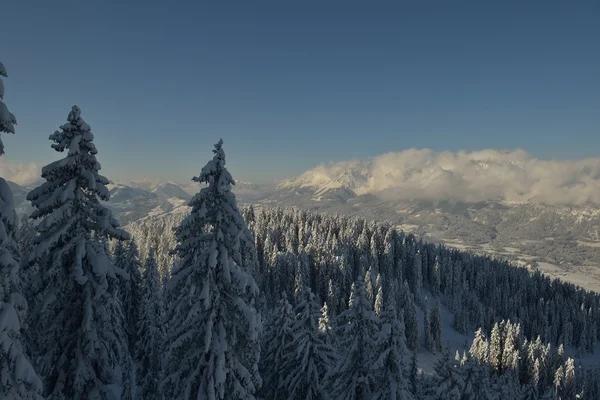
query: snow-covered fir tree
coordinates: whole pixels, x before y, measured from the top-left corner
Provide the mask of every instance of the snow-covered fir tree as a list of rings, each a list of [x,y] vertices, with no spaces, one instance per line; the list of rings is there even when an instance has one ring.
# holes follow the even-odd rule
[[[469,352],[471,357],[480,364],[484,364],[488,362],[489,344],[487,338],[480,327],[475,333],[475,337],[471,345]]]
[[[333,331],[332,333],[333,328],[327,303],[326,301],[321,308],[321,314],[319,318],[319,329],[325,339],[326,343],[332,344],[332,339]]]
[[[203,167],[199,177],[193,177],[194,181],[208,184],[190,200],[191,212],[176,230],[178,242],[175,251],[180,261],[173,271],[169,284],[170,307],[168,313],[171,319],[168,328],[169,357],[164,384],[165,397],[185,400],[198,398],[215,399],[252,399],[262,383],[257,367],[260,355],[259,336],[261,328],[261,318],[253,306],[260,292],[252,276],[241,264],[240,236],[245,236],[248,242],[252,236],[237,208],[235,196],[231,190],[234,181],[225,166],[225,154],[221,139],[215,146],[213,159]]]
[[[271,314],[265,329],[262,342],[262,352],[260,362],[260,368],[263,381],[261,392],[265,399],[285,399],[287,395],[287,389],[282,382],[283,377],[280,371],[283,369],[284,351],[293,340],[292,330],[292,326],[294,322],[294,316],[292,307],[289,303],[285,294],[282,294],[281,298]]]
[[[384,307],[384,292],[383,288],[379,285],[377,292],[377,294],[375,298],[374,307],[374,311],[377,316],[379,316],[383,313]]]
[[[416,399],[421,399],[420,393],[421,394],[422,387],[421,378],[418,370],[417,357],[417,352],[412,352],[408,374],[409,378],[410,390]]]
[[[327,343],[324,336],[320,333],[318,322],[322,315],[319,307],[311,290],[307,287],[303,291],[295,310],[295,318],[291,328],[292,341],[284,347],[282,369],[278,370],[282,377],[282,384],[286,391],[288,399],[307,400],[329,399],[329,392],[324,380],[325,376],[334,366],[336,359],[335,351],[331,344]]]
[[[331,385],[330,391],[332,398],[340,400],[364,400],[372,398],[375,376],[371,368],[375,346],[374,338],[378,328],[378,319],[372,309],[371,303],[368,299],[364,284],[364,279],[359,279],[353,286],[347,309],[338,316],[337,329],[339,348],[343,350],[336,366],[330,375]]]
[[[394,302],[388,302],[380,316],[380,328],[375,340],[375,361],[372,366],[376,377],[375,389],[373,395],[373,399],[400,400],[409,400],[413,398],[409,388],[409,383],[406,376],[406,372],[408,357],[408,351],[405,343],[404,328],[403,322],[399,319]]]
[[[502,360],[502,356],[504,347],[505,331],[506,321],[502,321],[499,323],[495,323],[493,327],[491,332],[490,343],[489,362],[494,372],[501,374],[503,365]]]
[[[404,285],[403,296],[405,299],[401,307],[404,312],[405,329],[406,341],[408,348],[414,351],[418,351],[419,347],[419,329],[417,317],[417,313],[415,304],[406,284]]]
[[[96,158],[97,150],[93,142],[94,137],[89,126],[81,117],[81,110],[75,105],[68,115],[68,122],[49,137],[54,143],[51,147],[59,152],[67,152],[67,156],[44,167],[41,176],[47,181],[29,193],[27,197],[35,209],[31,217],[40,220],[34,250],[35,260],[39,263],[43,280],[42,296],[35,315],[40,330],[36,336],[36,348],[41,351],[40,370],[44,377],[46,395],[51,399],[83,398],[94,400],[120,398],[124,379],[128,379],[124,371],[130,364],[126,335],[123,329],[123,312],[117,293],[118,277],[125,273],[114,265],[103,244],[104,239],[128,239],[128,234],[118,228],[119,224],[112,216],[110,210],[99,202],[109,200],[108,179],[99,174],[100,165]]]
[[[4,102],[4,85],[1,78],[0,79],[0,133],[15,133],[15,129],[14,127],[17,123],[15,115],[10,112],[8,108]],[[0,61],[0,77],[6,77],[8,76],[7,71],[3,64]],[[4,154],[4,145],[0,136],[0,156]]]
[[[433,350],[438,352],[442,350],[442,326],[441,305],[439,299],[438,299],[435,306],[432,311],[430,318],[431,333],[431,337]]]
[[[429,390],[432,396],[430,398],[438,400],[461,400],[464,389],[464,379],[459,370],[459,361],[452,357],[448,349],[445,349],[441,357],[436,361],[434,369],[436,374],[431,387]]]
[[[34,226],[30,221],[29,216],[24,214],[21,218],[18,237],[19,241],[19,251],[21,255],[20,271],[20,279],[23,294],[28,303],[28,309],[33,310],[36,306],[36,298],[41,288],[42,282],[39,275],[39,265],[35,262],[31,262],[30,257],[32,257],[35,237],[37,233]]]
[[[41,399],[42,384],[41,380],[35,371],[21,341],[22,331],[22,322],[26,320],[27,304],[21,292],[20,265],[20,257],[19,246],[17,242],[18,218],[14,208],[14,200],[12,191],[4,178],[0,177],[0,398],[10,400],[33,399]],[[15,133],[16,117],[8,109],[4,102],[4,86],[0,77],[0,132],[9,133]],[[0,76],[7,77],[7,72],[4,65],[0,62]],[[4,146],[0,137],[0,157],[4,152]]]
[[[32,252],[34,245],[34,240],[37,233],[34,226],[31,222],[28,215],[24,214],[21,217],[18,236],[19,248],[20,253],[22,258],[26,258]]]
[[[485,365],[481,365],[471,357],[464,355],[461,361],[459,370],[462,377],[463,387],[461,395],[461,399],[468,400],[494,400],[494,398],[490,387],[489,368]]]
[[[163,397],[160,386],[164,363],[163,357],[164,339],[162,294],[157,262],[153,250],[151,249],[145,263],[142,281],[142,299],[141,312],[137,328],[137,342],[135,346],[135,358],[137,365],[136,376],[138,388],[139,398],[146,400],[162,400]]]
[[[424,344],[426,349],[431,352],[435,352],[431,330],[431,321],[429,311],[428,300],[426,296],[425,298],[423,309],[423,332]]]
[[[119,291],[119,296],[121,300],[126,323],[125,327],[128,339],[128,346],[133,351],[138,340],[138,333],[137,329],[140,317],[142,304],[142,286],[141,263],[137,246],[134,240],[129,240],[125,246],[122,242],[118,242],[114,252],[115,265],[121,268],[128,275],[120,280]],[[123,246],[122,250],[118,246]]]

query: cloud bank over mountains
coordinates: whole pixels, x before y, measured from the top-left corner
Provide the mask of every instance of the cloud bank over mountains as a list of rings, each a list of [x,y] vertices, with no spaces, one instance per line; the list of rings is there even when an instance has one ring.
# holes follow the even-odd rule
[[[0,176],[9,181],[15,182],[20,185],[30,185],[40,180],[41,168],[34,163],[31,162],[26,164],[18,163],[9,163],[4,159],[0,159]]]
[[[348,188],[359,194],[375,194],[385,199],[396,200],[436,200],[449,199],[467,202],[498,200],[510,202],[522,202],[531,201],[549,204],[571,204],[575,205],[600,204],[600,158],[591,158],[580,160],[542,160],[521,149],[507,151],[497,150],[446,152],[437,152],[427,149],[411,149],[400,152],[386,153],[366,161],[352,160],[320,165],[293,179],[282,182],[280,188],[310,187],[321,191]]]
[[[283,189],[310,188],[322,193],[329,190],[348,189],[359,195],[374,194],[386,200],[444,200],[449,199],[468,203],[495,200],[510,202],[525,202],[530,201],[554,205],[600,205],[600,157],[577,160],[541,160],[524,150],[494,150],[446,152],[436,152],[429,149],[409,149],[404,151],[386,153],[367,160],[350,160],[334,163],[321,164],[294,178],[282,181],[279,187]],[[40,167],[34,163],[12,163],[0,158],[0,176],[21,185],[32,185],[40,180]],[[260,190],[251,185],[240,182],[239,192]],[[194,186],[193,193],[198,189]]]

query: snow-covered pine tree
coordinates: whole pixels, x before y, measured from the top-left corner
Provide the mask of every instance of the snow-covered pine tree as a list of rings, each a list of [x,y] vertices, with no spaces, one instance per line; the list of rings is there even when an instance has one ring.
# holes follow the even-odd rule
[[[408,352],[405,341],[404,330],[404,326],[402,322],[398,317],[394,302],[388,302],[380,316],[380,323],[381,327],[375,339],[375,351],[376,357],[372,367],[376,378],[375,388],[372,399],[391,400],[408,400],[413,399],[405,374],[407,365],[407,358]]]
[[[160,278],[154,250],[151,248],[145,262],[144,272],[142,282],[142,307],[137,329],[137,336],[138,340],[135,346],[135,357],[137,364],[136,377],[140,399],[149,400],[162,400],[163,396],[159,386],[162,375],[164,338],[162,292],[160,286]]]
[[[294,321],[294,317],[293,310],[287,299],[287,295],[284,293],[272,313],[268,321],[263,337],[263,351],[260,361],[261,372],[263,379],[263,384],[261,391],[265,399],[285,399],[287,394],[286,388],[281,384],[282,380],[281,372],[283,365],[284,350],[293,339],[292,330],[292,325]]]
[[[18,236],[19,242],[19,251],[21,256],[19,269],[20,291],[24,297],[27,310],[34,310],[37,305],[38,296],[42,286],[42,280],[39,273],[39,265],[35,262],[30,262],[30,257],[33,257],[34,242],[36,234],[35,227],[31,224],[27,215],[23,215],[21,219],[21,223]],[[20,314],[26,314],[21,317],[20,322],[21,324],[22,342],[25,347],[28,354],[36,354],[32,335],[36,328],[36,321],[32,319],[32,312],[25,313],[22,309]]]
[[[294,283],[294,292],[293,292],[295,304],[298,304],[304,296],[303,291],[308,287],[310,283],[310,279],[309,264],[308,257],[305,251],[301,251],[296,264]],[[293,253],[288,253],[289,255],[293,257]]]
[[[488,366],[480,364],[470,356],[468,357],[464,354],[459,371],[464,382],[462,395],[461,399],[468,400],[494,400],[490,387],[489,370]]]
[[[420,397],[416,395],[422,388],[420,376],[418,369],[417,356],[417,352],[412,352],[409,370],[409,378],[410,388],[411,392],[415,398],[419,399]]]
[[[31,223],[28,215],[24,214],[21,217],[18,237],[19,243],[19,250],[22,259],[26,259],[29,254],[32,253],[34,246],[34,241],[36,234],[35,226]]]
[[[383,287],[379,286],[376,297],[375,298],[374,310],[376,315],[379,316],[383,313],[384,305],[384,294]]]
[[[471,357],[480,364],[487,364],[489,359],[489,343],[481,327],[475,332],[475,337],[469,351]]]
[[[283,353],[283,367],[279,372],[282,377],[282,384],[286,391],[288,399],[307,400],[329,399],[329,393],[324,381],[325,375],[333,368],[336,358],[335,351],[333,347],[325,341],[319,329],[318,321],[322,314],[313,294],[308,286],[304,290],[300,291],[302,297],[297,299],[299,303],[295,309],[295,318],[291,328],[292,341],[285,346]]]
[[[423,267],[422,262],[423,260],[421,251],[417,250],[416,254],[414,254],[414,261],[412,270],[410,276],[409,284],[413,294],[414,300],[417,305],[423,305],[423,273],[422,269]]]
[[[522,387],[521,391],[520,400],[539,400],[539,395],[538,388],[536,382],[532,380],[532,381],[528,382]]]
[[[343,303],[340,298],[340,295],[342,282],[338,280],[335,281],[329,278],[328,284],[327,301],[328,307],[332,312],[333,315],[336,315],[340,313],[343,307]]]
[[[369,266],[369,268],[366,272],[364,280],[365,289],[367,298],[371,304],[374,304],[376,293],[374,286],[374,276],[372,276],[372,272],[373,268]]]
[[[442,328],[441,305],[439,299],[438,299],[435,306],[432,311],[430,319],[431,333],[432,342],[434,351],[442,351]]]
[[[38,399],[42,389],[42,383],[32,366],[21,342],[21,322],[26,318],[27,304],[25,299],[21,293],[21,283],[19,273],[20,254],[17,240],[18,218],[14,208],[14,201],[13,194],[7,182],[0,176],[0,398],[12,400],[29,399]],[[0,77],[0,132],[15,133],[14,126],[16,119],[4,103],[4,86]],[[0,76],[6,77],[7,73],[4,65],[0,62]],[[4,146],[0,138],[0,155],[4,154]]]
[[[431,390],[432,398],[438,400],[460,400],[464,390],[465,384],[464,379],[459,370],[459,363],[451,355],[448,349],[445,349],[441,357],[436,362],[434,368],[436,374]]]
[[[441,278],[440,263],[439,256],[436,256],[435,259],[432,271],[431,282],[430,287],[431,285],[431,290],[434,296],[438,296],[440,292],[441,288]]]
[[[510,371],[517,373],[518,369],[520,356],[519,353],[521,329],[519,324],[514,324],[508,321],[505,327],[505,337],[502,356],[502,369],[503,373]]]
[[[407,292],[408,299],[405,303],[404,306],[404,315],[405,327],[406,341],[408,348],[414,351],[418,351],[419,347],[419,332],[417,316],[416,308],[411,294]]]
[[[423,308],[423,330],[424,344],[426,349],[431,352],[435,353],[435,352],[431,330],[431,320],[429,311],[428,299],[426,295],[425,298]]]
[[[23,294],[28,304],[28,309],[32,310],[36,308],[36,303],[35,299],[41,287],[41,280],[39,276],[39,266],[34,262],[30,262],[30,257],[32,257],[35,237],[37,233],[34,226],[30,221],[29,216],[23,214],[21,220],[18,237],[19,241],[19,252],[21,256],[20,275],[21,286]]]
[[[234,181],[225,166],[225,154],[221,139],[215,146],[213,159],[207,163],[195,181],[208,184],[190,200],[191,212],[176,230],[178,243],[175,250],[180,262],[175,268],[169,281],[170,303],[168,314],[171,318],[167,338],[170,350],[164,383],[165,397],[185,400],[194,398],[219,399],[252,399],[261,384],[258,367],[260,353],[259,338],[261,319],[254,306],[259,290],[252,276],[241,264],[240,236],[245,236],[248,242],[252,236],[237,208],[235,196],[231,190]]]
[[[113,250],[112,255],[113,262],[115,266],[123,270],[127,269],[125,266],[126,258],[126,249],[125,242],[121,240],[117,240]]]
[[[119,245],[122,243],[120,241],[115,249],[115,264],[123,269],[127,276],[120,280],[119,291],[119,296],[121,300],[126,323],[125,327],[128,339],[128,343],[129,349],[133,352],[138,341],[138,327],[142,304],[142,286],[141,263],[137,246],[134,240],[129,240],[127,244],[123,249],[123,256],[122,266],[120,265],[121,261]]]
[[[499,376],[492,375],[492,388],[490,391],[494,399],[518,399],[521,394],[521,388],[515,374],[510,373],[506,373]]]
[[[343,350],[336,366],[330,376],[331,387],[330,391],[332,398],[340,400],[353,400],[370,399],[375,381],[371,366],[375,346],[374,337],[377,331],[378,319],[372,309],[371,303],[367,298],[364,282],[364,278],[359,278],[353,285],[348,308],[338,316],[338,322],[336,330],[338,334],[339,348]]]
[[[501,374],[502,370],[502,356],[504,347],[505,321],[501,321],[500,323],[495,323],[492,329],[491,334],[490,343],[489,360],[492,370],[498,374]]]
[[[7,133],[15,134],[15,129],[14,127],[17,123],[15,115],[10,112],[4,102],[4,86],[1,78],[0,79],[0,132]],[[3,77],[7,77],[7,71],[3,64],[0,61],[0,76]],[[4,145],[0,137],[0,157],[4,152]]]
[[[40,366],[45,379],[45,390],[50,399],[81,398],[95,400],[119,398],[123,380],[123,367],[130,365],[126,336],[123,327],[122,307],[117,295],[118,275],[124,275],[123,271],[114,266],[103,245],[104,238],[127,239],[129,235],[118,228],[119,224],[112,216],[110,210],[99,202],[109,200],[110,193],[106,187],[109,181],[98,173],[101,167],[96,158],[97,152],[90,127],[81,117],[81,110],[75,105],[68,116],[68,122],[49,137],[54,143],[51,147],[59,152],[67,151],[67,156],[44,167],[41,176],[47,181],[29,193],[27,198],[35,208],[31,218],[41,219],[37,227],[39,233],[35,241],[34,257],[39,263],[43,280],[42,298],[35,315],[40,327],[35,348],[42,350]]]
[[[321,309],[321,314],[319,318],[319,329],[324,338],[325,342],[332,345],[332,337],[333,333],[332,330],[332,326],[328,306],[326,301]]]

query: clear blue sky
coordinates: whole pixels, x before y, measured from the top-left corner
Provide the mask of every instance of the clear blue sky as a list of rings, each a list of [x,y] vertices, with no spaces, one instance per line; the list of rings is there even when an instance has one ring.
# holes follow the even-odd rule
[[[600,155],[600,1],[315,1],[122,1],[4,0],[1,7],[0,58],[9,71],[5,101],[19,120],[17,137],[5,139],[8,161],[45,163],[58,157],[47,138],[65,120],[71,105],[78,104],[94,131],[104,174],[115,180],[148,176],[187,182],[212,154],[211,145],[223,136],[232,174],[239,179],[261,181],[297,174],[323,161],[363,158],[413,147],[445,150],[522,147],[541,158],[580,158]]]

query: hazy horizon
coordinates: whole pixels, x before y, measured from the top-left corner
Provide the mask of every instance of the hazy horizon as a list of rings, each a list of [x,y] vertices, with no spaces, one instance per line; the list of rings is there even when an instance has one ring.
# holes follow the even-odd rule
[[[390,152],[363,159],[349,159],[337,162],[329,161],[320,162],[308,169],[280,180],[269,180],[261,179],[249,181],[237,177],[237,168],[229,168],[234,178],[239,182],[267,185],[281,184],[284,189],[287,185],[291,187],[335,188],[341,185],[349,188],[357,194],[377,194],[380,198],[397,200],[422,199],[430,200],[451,199],[469,203],[491,200],[501,200],[511,202],[536,201],[547,204],[600,205],[600,157],[572,160],[541,159],[523,149],[505,150],[486,149],[475,151],[439,152],[428,149],[407,149],[402,151]],[[40,181],[40,166],[33,163],[21,165],[10,164],[0,158],[0,175],[19,184],[26,185],[34,184]],[[165,179],[158,177],[142,176],[131,179],[110,179],[116,183],[163,183],[172,182],[181,186],[192,187],[191,177],[198,174],[191,167],[189,180]]]

